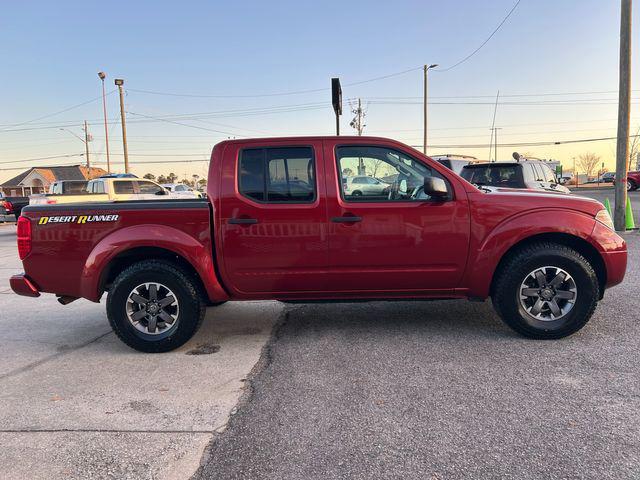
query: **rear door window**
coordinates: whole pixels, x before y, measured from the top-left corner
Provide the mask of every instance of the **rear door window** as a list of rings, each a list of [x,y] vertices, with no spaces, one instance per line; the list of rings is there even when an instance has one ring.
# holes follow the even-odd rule
[[[313,150],[309,147],[281,147],[277,148],[246,149],[241,152],[238,175],[239,190],[242,195],[256,201],[272,203],[305,203],[312,202],[316,199],[315,168]]]

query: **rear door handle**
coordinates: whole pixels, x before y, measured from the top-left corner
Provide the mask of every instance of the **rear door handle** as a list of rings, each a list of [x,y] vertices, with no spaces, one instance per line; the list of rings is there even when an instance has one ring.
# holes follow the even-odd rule
[[[229,225],[230,224],[235,224],[244,225],[257,224],[259,220],[252,218],[232,218],[228,220]]]
[[[351,223],[360,222],[362,221],[362,217],[356,216],[345,216],[341,217],[333,217],[331,218],[331,222],[336,223]]]

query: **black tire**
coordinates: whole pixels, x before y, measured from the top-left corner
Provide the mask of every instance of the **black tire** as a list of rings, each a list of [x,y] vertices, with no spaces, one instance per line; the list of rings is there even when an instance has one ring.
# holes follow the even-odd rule
[[[363,195],[361,191],[357,190],[352,193],[352,196],[361,196]]]
[[[203,321],[206,309],[198,284],[191,275],[171,263],[158,260],[145,260],[132,265],[119,274],[110,289],[107,300],[107,317],[112,328],[118,337],[126,344],[136,350],[149,353],[157,353],[171,351],[186,343],[196,332]],[[127,311],[130,304],[129,296],[136,287],[147,283],[156,283],[166,287],[175,299],[173,310],[176,317],[171,324],[161,322],[166,327],[165,331],[159,332],[154,323],[155,334],[145,333],[136,328],[129,318]],[[149,331],[149,325],[140,327]]]
[[[571,248],[560,244],[543,242],[530,245],[512,254],[497,271],[493,287],[492,300],[495,310],[505,323],[514,330],[525,337],[536,339],[559,339],[570,335],[581,329],[590,320],[601,294],[598,279],[592,266],[585,257]],[[534,270],[548,266],[562,269],[572,277],[576,289],[574,306],[565,314],[556,319],[541,320],[528,313],[520,298],[520,289],[523,283]],[[550,309],[549,304],[545,304],[546,309]],[[549,270],[553,276],[553,270]]]
[[[635,191],[637,188],[638,190],[638,185],[632,180],[627,180],[627,191]]]

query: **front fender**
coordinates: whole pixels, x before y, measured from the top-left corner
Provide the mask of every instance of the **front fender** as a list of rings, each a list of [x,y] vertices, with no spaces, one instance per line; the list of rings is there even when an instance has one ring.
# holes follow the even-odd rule
[[[562,209],[549,208],[528,212],[508,218],[493,229],[480,242],[474,258],[470,258],[469,267],[463,284],[467,286],[470,297],[485,298],[489,296],[493,276],[501,260],[510,248],[519,243],[534,236],[543,234],[558,233],[572,235],[588,242],[597,248],[591,237],[596,221],[593,217],[581,212]]]
[[[170,226],[154,224],[142,224],[119,229],[108,235],[97,243],[87,258],[81,276],[81,296],[93,301],[97,301],[101,298],[100,284],[101,276],[111,261],[117,256],[125,251],[140,247],[153,247],[165,249],[179,255],[192,265],[200,277],[210,300],[220,301],[227,300],[228,296],[218,281],[213,264],[211,239],[207,237],[202,243],[193,237],[182,231]]]

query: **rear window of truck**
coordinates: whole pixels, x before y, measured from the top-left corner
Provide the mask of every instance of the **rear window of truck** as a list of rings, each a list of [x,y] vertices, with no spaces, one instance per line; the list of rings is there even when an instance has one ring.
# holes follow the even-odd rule
[[[241,150],[238,172],[238,182],[239,190],[242,195],[255,201],[270,203],[307,203],[312,202],[316,199],[315,168],[313,150],[309,147],[280,147],[276,148],[255,148]]]

